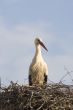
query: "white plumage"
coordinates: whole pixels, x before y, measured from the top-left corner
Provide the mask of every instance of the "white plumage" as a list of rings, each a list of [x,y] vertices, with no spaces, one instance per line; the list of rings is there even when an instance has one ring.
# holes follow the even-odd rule
[[[41,46],[48,51],[44,44],[43,43],[41,39],[37,38],[35,40],[35,44],[36,48],[35,55],[33,59],[31,65],[30,63],[29,72],[29,85],[42,85],[46,83],[47,83],[47,79],[48,71],[47,65],[44,60],[41,53]]]

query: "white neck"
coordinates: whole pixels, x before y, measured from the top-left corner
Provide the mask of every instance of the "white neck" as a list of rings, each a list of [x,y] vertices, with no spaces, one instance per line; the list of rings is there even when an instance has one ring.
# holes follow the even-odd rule
[[[38,45],[36,47],[35,55],[33,59],[33,62],[36,62],[34,61],[39,62],[43,60],[41,52],[41,47],[42,46]]]
[[[35,56],[41,55],[41,46],[40,45],[36,45],[36,49]]]

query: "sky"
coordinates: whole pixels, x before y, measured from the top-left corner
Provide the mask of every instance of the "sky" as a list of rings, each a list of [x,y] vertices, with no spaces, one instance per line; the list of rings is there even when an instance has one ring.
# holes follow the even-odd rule
[[[20,84],[28,84],[28,76],[29,66],[31,62],[34,55],[35,51],[34,39],[39,36],[40,36],[48,49],[48,52],[46,52],[43,48],[42,50],[42,54],[48,66],[48,79],[54,82],[59,82],[64,75],[69,71],[71,75],[64,78],[63,81],[66,84],[71,84],[73,83],[71,79],[73,79],[73,72],[71,72],[73,69],[73,0],[0,0],[0,76],[2,81],[2,85],[6,85],[10,83],[10,81],[18,82]]]

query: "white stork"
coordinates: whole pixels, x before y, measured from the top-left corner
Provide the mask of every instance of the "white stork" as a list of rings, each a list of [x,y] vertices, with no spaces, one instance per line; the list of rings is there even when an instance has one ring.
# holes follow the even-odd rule
[[[33,59],[31,65],[30,63],[29,72],[29,85],[32,85],[30,86],[35,85],[42,85],[47,83],[47,79],[48,71],[47,65],[44,60],[41,53],[41,47],[43,47],[47,52],[48,50],[47,49],[40,38],[36,38],[35,41],[36,50],[35,55]]]

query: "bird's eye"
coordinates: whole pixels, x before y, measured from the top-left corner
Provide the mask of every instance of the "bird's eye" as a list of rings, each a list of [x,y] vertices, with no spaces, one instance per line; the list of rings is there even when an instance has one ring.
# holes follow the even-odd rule
[[[41,40],[37,39],[38,42],[41,42],[39,41]]]

